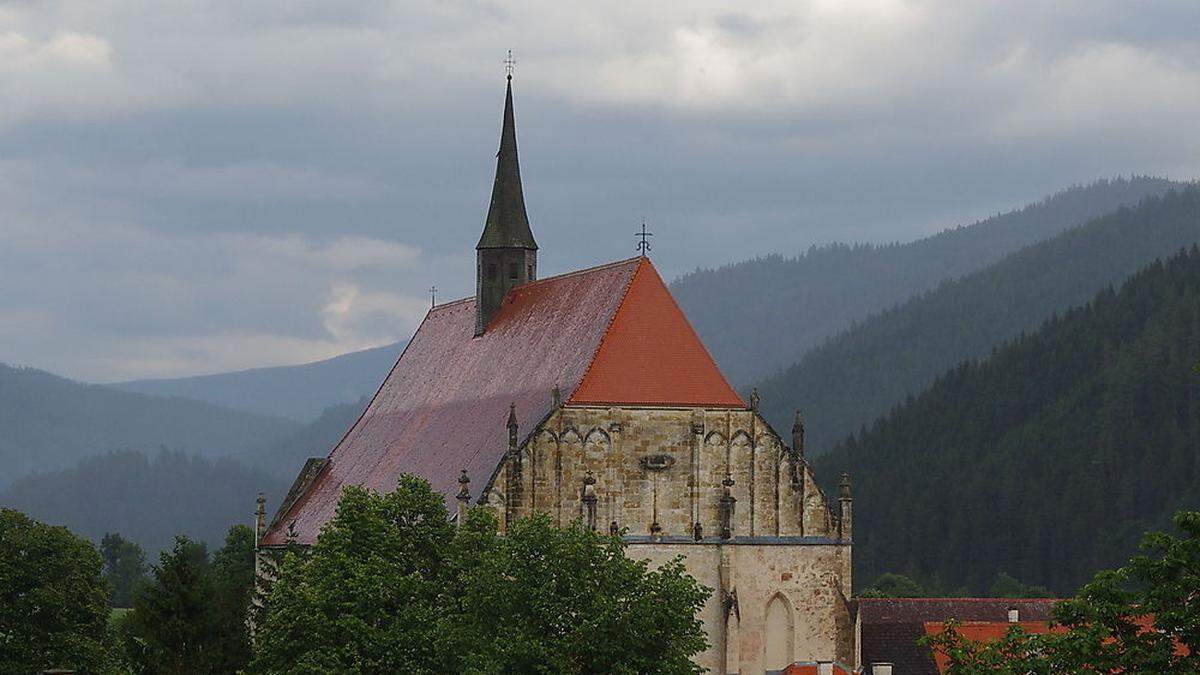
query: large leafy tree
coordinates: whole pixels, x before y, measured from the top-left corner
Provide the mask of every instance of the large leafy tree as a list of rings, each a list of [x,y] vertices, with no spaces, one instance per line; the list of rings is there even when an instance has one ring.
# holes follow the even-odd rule
[[[102,559],[91,543],[72,534],[66,528],[47,526],[13,510],[0,509],[0,672],[13,673],[37,672],[53,668],[73,668],[87,673],[106,669],[107,657],[104,641],[109,610],[107,586],[101,575]]]
[[[1031,634],[1015,628],[997,642],[982,643],[969,640],[954,626],[926,641],[933,648],[949,657],[951,674],[998,673],[1043,674],[1076,672],[1123,673],[1200,673],[1200,512],[1179,512],[1173,521],[1183,535],[1178,537],[1158,532],[1145,535],[1141,552],[1120,569],[1101,571],[1076,597],[1057,604],[1052,612],[1060,632]]]
[[[690,658],[706,647],[703,630],[696,614],[710,593],[687,575],[678,559],[651,571],[645,562],[627,558],[620,538],[598,535],[576,523],[565,529],[555,528],[545,513],[514,523],[503,537],[495,535],[495,523],[488,513],[477,510],[455,548],[455,564],[446,595],[454,598],[453,630],[444,631],[458,640],[449,651],[461,659],[457,666],[485,672],[620,673],[689,673],[697,670]]]
[[[145,555],[142,548],[136,543],[128,540],[116,533],[106,533],[100,543],[100,553],[103,559],[103,573],[110,586],[112,592],[111,599],[112,606],[126,608],[131,606],[135,589],[145,577],[146,569]]]
[[[675,562],[651,572],[644,563],[628,559],[618,538],[600,536],[577,525],[557,530],[544,516],[512,524],[505,536],[496,535],[496,522],[484,511],[475,509],[457,531],[450,522],[442,498],[422,479],[404,475],[395,491],[382,496],[353,486],[345,490],[337,514],[307,552],[287,555],[268,600],[268,610],[257,635],[252,672],[539,672],[562,673],[621,672],[694,672],[690,658],[705,647],[704,633],[694,614],[709,594]]]
[[[253,669],[260,672],[440,672],[434,643],[438,634],[438,584],[445,553],[454,534],[441,496],[434,493],[422,479],[402,477],[395,491],[382,496],[357,487],[346,488],[335,516],[308,553],[288,555],[268,599],[268,612],[256,639]]]

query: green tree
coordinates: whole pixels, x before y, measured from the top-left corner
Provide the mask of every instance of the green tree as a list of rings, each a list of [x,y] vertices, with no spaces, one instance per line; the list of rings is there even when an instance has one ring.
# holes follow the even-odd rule
[[[1027,673],[1044,674],[1073,672],[1200,673],[1200,512],[1179,512],[1174,519],[1175,526],[1184,533],[1180,538],[1157,532],[1145,535],[1141,553],[1119,569],[1102,571],[1073,598],[1055,605],[1052,617],[1063,632],[1031,635],[1014,626],[1001,640],[987,644],[968,640],[953,625],[940,635],[924,639],[926,644],[950,657],[952,675],[968,675],[978,673]]]
[[[146,568],[145,555],[142,549],[137,543],[127,540],[117,533],[106,533],[100,543],[100,553],[103,559],[103,573],[112,591],[111,602],[113,607],[127,608],[131,606],[136,587],[145,578]]]
[[[248,624],[248,614],[255,587],[255,546],[253,530],[245,525],[234,525],[227,534],[224,545],[213,557],[211,569],[217,627],[218,671],[232,673],[244,668],[249,661],[250,647]]]
[[[91,543],[74,535],[65,528],[45,525],[13,510],[0,509],[0,673],[25,673],[54,668],[71,668],[86,672],[106,671],[108,660],[105,639],[109,611],[107,586],[101,575],[102,559]]]
[[[130,661],[145,672],[158,673],[212,673],[221,659],[217,646],[219,631],[214,591],[205,544],[177,535],[174,547],[160,554],[160,562],[153,570],[153,581],[141,587],[135,597],[132,609],[124,620],[124,636]]]
[[[883,573],[871,585],[860,593],[860,597],[875,598],[945,597],[961,597],[969,595],[968,589],[961,586],[950,586],[944,583],[937,577],[925,578],[892,573]]]
[[[891,598],[924,597],[928,595],[923,586],[908,576],[894,573],[886,573],[881,575],[866,589],[861,593],[861,597],[876,598]]]
[[[345,488],[336,514],[307,553],[286,555],[270,594],[265,620],[257,633],[252,671],[263,672],[439,672],[434,645],[437,639],[439,578],[446,550],[454,534],[442,499],[420,478],[402,476],[395,491],[382,496],[354,486]]]
[[[989,596],[999,598],[1045,598],[1056,597],[1046,587],[1025,584],[1007,573],[1001,572],[997,576],[990,589]]]
[[[687,574],[678,559],[651,571],[645,562],[628,558],[619,537],[601,536],[576,523],[564,529],[556,528],[545,513],[513,524],[504,536],[495,536],[495,523],[489,514],[478,510],[466,527],[467,545],[459,545],[447,595],[456,598],[451,623],[442,633],[458,639],[447,651],[461,660],[451,666],[483,672],[616,673],[697,673],[692,657],[707,646],[702,628],[696,614],[710,593]]]
[[[395,491],[384,496],[351,486],[345,490],[336,515],[308,552],[288,554],[272,589],[266,614],[256,640],[251,672],[502,672],[590,673],[595,672],[695,672],[690,658],[705,647],[704,633],[694,614],[710,593],[685,574],[678,560],[651,572],[645,563],[626,558],[619,538],[600,536],[577,525],[557,530],[544,515],[512,524],[504,536],[496,535],[496,522],[484,511],[475,509],[457,531],[450,522],[442,499],[423,479],[404,475]]]

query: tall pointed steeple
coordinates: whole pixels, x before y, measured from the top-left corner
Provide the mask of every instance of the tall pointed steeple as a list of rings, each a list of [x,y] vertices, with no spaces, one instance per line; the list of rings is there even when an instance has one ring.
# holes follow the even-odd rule
[[[512,91],[511,69],[508,75],[500,145],[492,194],[483,232],[477,246],[476,336],[482,335],[504,297],[510,289],[536,279],[537,247],[529,224],[524,201],[518,159]]]
[[[476,248],[519,248],[536,250],[537,246],[528,221],[520,175],[513,106],[511,74],[508,79],[503,117],[503,123],[492,194],[483,232]]]

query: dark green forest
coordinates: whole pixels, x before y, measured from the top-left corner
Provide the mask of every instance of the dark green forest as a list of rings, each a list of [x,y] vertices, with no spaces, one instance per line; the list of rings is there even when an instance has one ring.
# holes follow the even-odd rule
[[[798,257],[768,256],[709,270],[697,270],[672,282],[671,290],[727,377],[738,387],[769,376],[799,360],[807,350],[871,314],[886,309],[942,282],[979,270],[1015,250],[1112,211],[1181,184],[1158,178],[1135,177],[1127,179],[1103,180],[1067,189],[1026,207],[911,242],[886,245],[838,244],[813,248]]]
[[[17,481],[0,494],[0,504],[50,524],[61,525],[94,542],[100,542],[106,533],[116,532],[137,543],[151,556],[171,547],[175,536],[181,534],[217,547],[231,524],[253,525],[256,495],[265,492],[269,507],[277,505],[294,476],[283,477],[227,459],[212,459],[180,452],[161,451],[149,458],[140,452],[126,451],[94,456],[69,469],[31,475]]]
[[[229,523],[251,523],[256,493],[265,492],[271,514],[307,457],[325,456],[351,425],[367,402],[363,401],[332,407],[311,423],[283,436],[239,453],[217,458],[163,450],[148,456],[142,452],[126,451],[98,454],[85,459],[67,469],[42,472],[22,477],[0,492],[0,506],[17,509],[45,522],[62,525],[98,543],[106,532],[118,532],[142,546],[151,556],[171,545],[174,534],[182,534],[217,547]]]
[[[253,450],[280,439],[302,426],[292,421],[237,411],[187,399],[158,397],[114,390],[103,386],[82,384],[35,369],[16,368],[0,364],[0,451],[0,489],[28,473],[72,467],[82,459],[102,453],[133,449],[151,449],[163,446],[213,457]]]
[[[985,356],[1004,341],[1034,329],[1053,314],[1084,303],[1103,287],[1117,284],[1147,264],[1200,240],[1200,187],[1192,186],[1147,199],[1133,208],[1123,208],[1043,242],[1021,249],[986,269],[950,282],[859,324],[806,354],[799,363],[758,384],[764,415],[779,429],[790,428],[793,409],[800,408],[809,422],[807,448],[816,456],[928,386],[937,376],[963,360]]]
[[[1062,594],[1073,590],[1096,570],[1116,564],[1131,554],[1144,531],[1168,526],[1171,513],[1200,504],[1200,375],[1193,369],[1200,355],[1200,248],[1194,246],[1163,263],[1154,262],[1117,290],[1104,289],[1088,304],[1051,319],[1032,334],[1019,337],[984,360],[965,362],[938,378],[928,390],[814,462],[817,475],[827,480],[849,470],[855,483],[855,577],[864,586],[882,572],[905,573],[982,593],[1001,571]],[[1193,190],[1143,206],[1191,215],[1200,196]],[[1134,210],[1114,215],[1115,223],[1132,218]]]

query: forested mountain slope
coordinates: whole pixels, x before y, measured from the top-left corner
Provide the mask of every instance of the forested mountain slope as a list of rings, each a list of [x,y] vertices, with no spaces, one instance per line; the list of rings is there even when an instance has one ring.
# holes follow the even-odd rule
[[[815,462],[816,474],[833,483],[842,470],[852,473],[855,499],[855,577],[864,585],[883,571],[908,572],[982,592],[1000,571],[1066,594],[1100,568],[1114,566],[1134,552],[1140,536],[1147,529],[1165,527],[1175,509],[1200,507],[1200,375],[1193,369],[1200,356],[1200,249],[1193,247],[1163,263],[1154,263],[1117,290],[1103,290],[1091,303],[1049,321],[1031,335],[1018,338],[982,362],[965,362],[942,376],[924,393]],[[1161,203],[1180,204],[1178,195]]]
[[[39,370],[9,367],[0,363],[0,480],[0,489],[16,479],[31,472],[52,470],[72,466],[85,457],[118,450],[168,447],[212,457],[258,449],[300,428],[297,422],[236,411],[189,399],[156,397],[74,382]]]
[[[0,493],[0,506],[14,508],[46,523],[64,525],[77,534],[98,542],[106,532],[117,532],[143,546],[152,560],[160,549],[169,548],[176,533],[219,546],[228,528],[235,523],[253,526],[257,493],[265,492],[269,506],[277,506],[291,479],[286,481],[260,469],[252,469],[226,458],[217,460],[163,450],[150,459],[140,452],[125,451],[91,457],[69,469],[31,475],[19,480]]]
[[[322,361],[293,366],[268,367],[211,375],[170,379],[142,380],[109,385],[123,390],[166,396],[182,396],[254,413],[284,417],[306,422],[319,416],[330,406],[353,403],[364,396],[370,396],[376,391],[404,348],[406,340],[389,345],[346,354]]]
[[[233,456],[238,461],[250,466],[260,468],[287,480],[289,484],[297,475],[307,459],[313,457],[326,457],[359,417],[369,401],[369,396],[358,401],[329,407],[316,419],[299,429],[262,447]]]
[[[737,386],[748,384],[796,362],[807,350],[857,321],[950,279],[981,269],[1015,250],[1153,194],[1161,194],[1177,183],[1157,178],[1139,177],[1099,181],[1088,186],[1070,188],[1029,206],[913,242],[881,246],[840,244],[815,248],[795,258],[770,256],[685,275],[672,284],[670,288],[728,378]]]
[[[907,397],[918,393],[941,373],[966,359],[985,356],[996,346],[1038,326],[1055,312],[1086,302],[1100,288],[1119,283],[1146,264],[1200,240],[1200,187],[1190,186],[1117,211],[1012,254],[992,266],[941,286],[861,323],[806,354],[796,365],[758,384],[764,413],[778,429],[790,428],[793,409],[802,409],[808,421],[808,447],[814,456],[884,414]]]

